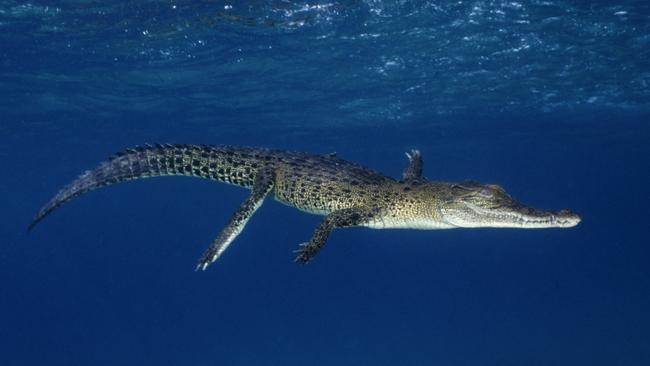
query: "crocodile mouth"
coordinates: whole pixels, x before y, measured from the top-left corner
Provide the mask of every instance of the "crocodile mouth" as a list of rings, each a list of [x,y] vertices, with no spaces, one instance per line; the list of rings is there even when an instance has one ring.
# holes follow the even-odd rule
[[[465,201],[462,209],[458,208],[450,209],[442,209],[442,213],[446,222],[453,226],[466,228],[477,227],[518,228],[566,228],[573,227],[579,224],[581,220],[580,216],[566,209],[557,211],[547,211],[535,209],[527,206],[515,203],[506,206],[485,208]]]

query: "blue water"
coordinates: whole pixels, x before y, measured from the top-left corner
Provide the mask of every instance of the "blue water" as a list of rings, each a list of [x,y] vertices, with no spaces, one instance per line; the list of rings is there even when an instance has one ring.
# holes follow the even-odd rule
[[[650,365],[650,242],[648,238],[650,163],[650,5],[644,1],[349,1],[0,1],[0,342],[1,365]],[[145,142],[226,143],[331,153],[398,177],[406,163],[404,152],[417,147],[423,152],[427,178],[454,181],[470,179],[503,185],[514,198],[543,209],[569,208],[583,215],[583,222],[573,229],[525,230],[484,229],[433,231],[346,229],[335,231],[325,247],[308,266],[294,265],[292,250],[309,237],[320,219],[268,200],[221,259],[205,272],[194,272],[195,262],[248,192],[238,188],[190,178],[158,178],[116,185],[84,195],[59,209],[28,235],[25,228],[35,213],[59,188],[116,151]]]

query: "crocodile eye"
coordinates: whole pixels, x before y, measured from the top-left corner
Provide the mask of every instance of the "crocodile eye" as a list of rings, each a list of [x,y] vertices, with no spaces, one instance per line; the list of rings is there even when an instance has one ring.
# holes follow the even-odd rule
[[[497,184],[488,184],[487,186],[492,189],[500,192],[505,193],[505,192],[504,188]]]
[[[490,189],[486,188],[483,188],[479,190],[479,194],[483,196],[490,197],[492,196],[492,191]]]
[[[452,188],[453,195],[454,194],[458,196],[467,196],[470,192],[471,191],[466,188],[459,185],[454,185],[450,188]]]

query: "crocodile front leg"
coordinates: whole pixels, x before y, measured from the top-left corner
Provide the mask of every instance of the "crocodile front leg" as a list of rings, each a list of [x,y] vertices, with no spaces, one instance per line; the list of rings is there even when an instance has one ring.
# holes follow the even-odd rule
[[[318,252],[325,244],[331,232],[336,228],[349,227],[361,225],[371,219],[374,211],[360,208],[350,208],[332,212],[323,219],[315,231],[309,242],[301,243],[299,249],[294,251],[297,255],[294,261],[304,264],[308,263]]]
[[[250,218],[261,205],[264,199],[273,188],[274,186],[275,173],[271,168],[259,171],[253,184],[251,193],[235,212],[227,225],[201,257],[195,270],[204,270],[220,256],[234,239],[239,235]]]
[[[407,151],[406,155],[409,160],[409,165],[405,169],[403,173],[403,180],[408,182],[409,181],[414,181],[421,180],[422,178],[423,163],[421,154],[419,150],[413,149],[409,154]]]

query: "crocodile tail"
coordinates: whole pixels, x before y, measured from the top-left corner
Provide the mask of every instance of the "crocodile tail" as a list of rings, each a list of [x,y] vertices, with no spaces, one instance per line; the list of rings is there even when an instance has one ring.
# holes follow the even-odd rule
[[[64,203],[86,192],[108,185],[136,179],[151,177],[175,175],[190,176],[227,181],[234,184],[244,185],[248,182],[232,181],[223,171],[230,171],[229,167],[223,167],[228,153],[232,154],[232,148],[225,146],[209,146],[169,144],[156,144],[141,146],[126,150],[115,155],[92,170],[88,170],[58,192],[36,215],[27,230],[30,230],[45,217]]]

